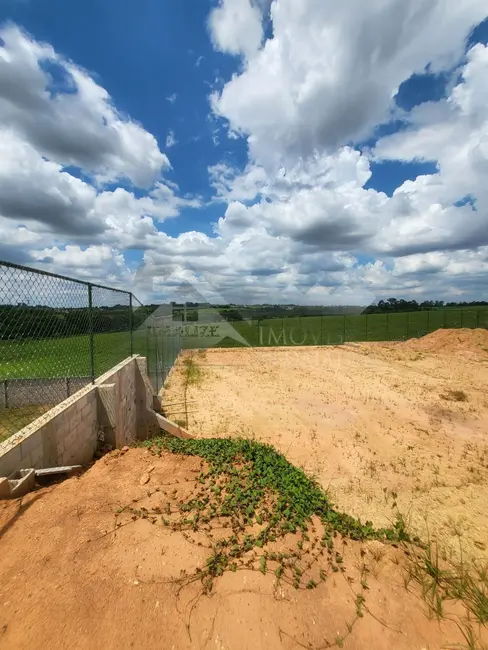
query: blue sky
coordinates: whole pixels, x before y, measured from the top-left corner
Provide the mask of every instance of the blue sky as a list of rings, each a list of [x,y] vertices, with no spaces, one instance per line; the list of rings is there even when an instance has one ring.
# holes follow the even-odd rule
[[[118,109],[136,119],[156,137],[162,150],[171,130],[179,143],[171,151],[172,172],[168,176],[179,184],[181,191],[200,194],[209,199],[212,193],[209,187],[207,166],[225,159],[240,166],[246,162],[246,143],[242,140],[229,140],[222,133],[219,138],[220,125],[210,118],[208,96],[217,79],[228,80],[240,65],[236,58],[213,50],[206,26],[206,22],[212,3],[198,0],[164,1],[143,0],[136,5],[132,0],[118,0],[116,4],[98,0],[60,3],[53,0],[3,1],[0,7],[0,21],[14,21],[38,40],[50,42],[57,51],[89,71],[110,94]],[[198,218],[189,214],[189,219],[198,224]],[[181,219],[181,231],[187,228]],[[218,137],[218,145],[213,141],[214,135]]]
[[[415,0],[409,8],[395,1],[363,3],[349,0],[327,13],[318,0],[305,0],[298,6],[290,0],[178,0],[105,1],[1,0],[0,116],[2,163],[0,167],[0,228],[5,232],[0,257],[53,271],[133,289],[146,300],[170,299],[175,285],[189,283],[213,299],[246,302],[366,303],[389,294],[421,298],[474,299],[487,290],[483,277],[488,268],[488,200],[482,179],[488,154],[488,111],[483,93],[488,84],[488,9],[475,0],[463,9],[453,2]]]

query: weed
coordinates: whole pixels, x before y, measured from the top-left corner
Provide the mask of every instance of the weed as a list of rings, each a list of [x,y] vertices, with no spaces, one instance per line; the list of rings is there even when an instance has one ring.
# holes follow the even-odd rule
[[[343,564],[342,555],[334,550],[334,539],[337,535],[354,540],[387,540],[399,542],[409,538],[401,522],[388,529],[375,530],[370,522],[364,523],[334,508],[327,494],[315,480],[306,475],[304,471],[292,465],[272,447],[249,439],[180,439],[165,435],[142,443],[158,455],[163,450],[178,454],[201,457],[206,464],[196,478],[194,494],[180,501],[175,490],[172,494],[173,506],[167,505],[166,513],[172,520],[158,518],[172,529],[194,533],[202,529],[207,535],[212,529],[212,523],[229,530],[229,536],[214,545],[211,556],[197,573],[207,593],[212,589],[213,580],[227,570],[234,571],[241,567],[258,569],[265,575],[268,571],[268,562],[278,562],[279,566],[272,569],[277,580],[282,580],[296,588],[314,589],[318,584],[308,572],[327,549],[332,572],[340,572]],[[257,548],[266,548],[267,544],[299,532],[302,537],[288,553],[265,552],[260,558],[258,568],[250,553]],[[311,517],[320,519],[322,531],[318,533]],[[327,578],[325,571],[320,570],[320,581]],[[150,519],[157,516],[152,512],[144,515]],[[194,368],[189,358],[187,368]]]
[[[363,594],[357,594],[355,603],[356,605],[356,613],[358,617],[362,617],[364,616],[363,607],[365,600]]]
[[[411,560],[408,570],[411,577],[421,586],[422,594],[433,613],[439,617],[443,616],[443,602],[449,600],[456,601],[463,604],[469,615],[473,616],[480,623],[484,625],[488,624],[488,567],[475,564],[468,564],[462,560],[457,563],[440,563],[438,545],[429,543],[420,554],[415,554]]]
[[[377,547],[376,547],[371,550],[371,554],[373,558],[377,563],[381,561],[384,556],[385,552],[385,551],[384,547],[379,546]]]
[[[198,385],[201,383],[203,376],[202,371],[200,367],[196,362],[193,355],[192,355],[183,359],[184,371],[184,378],[186,386],[193,385]]]

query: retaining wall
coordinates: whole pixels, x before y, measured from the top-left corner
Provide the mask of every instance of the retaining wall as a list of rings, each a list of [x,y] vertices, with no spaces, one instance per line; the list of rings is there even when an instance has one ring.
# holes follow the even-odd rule
[[[0,476],[7,476],[17,469],[30,468],[38,469],[57,466],[78,464],[85,465],[92,461],[99,443],[120,447],[151,436],[159,431],[159,425],[152,410],[154,403],[154,392],[147,374],[146,358],[134,356],[123,361],[103,375],[93,384],[86,386],[18,432],[0,444]]]

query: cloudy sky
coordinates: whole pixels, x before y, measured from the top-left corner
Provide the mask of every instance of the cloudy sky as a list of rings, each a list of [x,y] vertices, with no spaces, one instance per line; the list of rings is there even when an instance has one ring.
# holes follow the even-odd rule
[[[174,298],[182,284],[189,283],[211,300],[249,303],[362,304],[387,296],[457,300],[488,299],[488,2],[482,0],[121,0],[0,0],[0,259],[132,290],[144,300],[163,301]]]

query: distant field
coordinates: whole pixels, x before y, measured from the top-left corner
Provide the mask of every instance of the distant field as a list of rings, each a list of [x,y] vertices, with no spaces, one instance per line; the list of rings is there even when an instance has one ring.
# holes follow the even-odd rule
[[[315,345],[338,344],[345,342],[403,340],[421,336],[441,328],[461,328],[488,327],[488,308],[477,310],[445,310],[388,314],[333,316],[322,316],[267,319],[260,321],[240,321],[231,323],[233,327],[251,346],[296,345]],[[224,345],[235,346],[232,340],[227,340]]]
[[[340,344],[349,341],[376,341],[399,340],[422,336],[439,328],[488,327],[488,308],[477,310],[446,310],[407,313],[335,316],[318,316],[268,319],[260,321],[238,321],[230,324],[251,346],[279,346]],[[90,336],[75,336],[55,339],[0,341],[0,379],[90,376]],[[95,376],[101,375],[130,354],[130,332],[94,334],[94,358]],[[162,330],[154,331],[149,340],[150,369],[154,372],[156,347],[158,349],[159,363],[169,370],[181,347],[190,348],[195,346],[195,339],[166,336]],[[148,352],[146,330],[134,331],[133,352],[146,356]],[[228,335],[224,340],[209,342],[208,346],[231,347],[239,344]]]
[[[0,379],[4,379],[79,376],[91,376],[90,336],[75,336],[71,337],[53,339],[0,341]],[[102,374],[130,354],[130,336],[129,332],[94,334],[94,364],[96,376]]]

